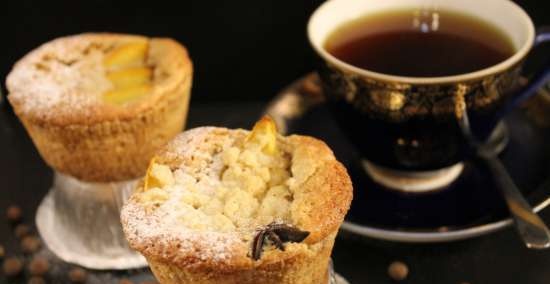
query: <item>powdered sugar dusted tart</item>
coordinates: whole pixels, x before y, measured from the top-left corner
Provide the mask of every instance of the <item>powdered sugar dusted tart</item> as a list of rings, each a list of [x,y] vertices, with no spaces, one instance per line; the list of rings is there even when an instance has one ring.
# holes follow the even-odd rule
[[[256,124],[253,131],[208,127],[196,128],[179,135],[153,159],[144,181],[123,208],[121,215],[124,230],[131,247],[142,253],[147,259],[158,280],[164,283],[326,283],[328,262],[336,234],[352,199],[351,181],[344,167],[336,160],[331,151],[323,142],[310,137],[296,135],[285,137],[278,135],[272,121],[267,117]]]
[[[165,38],[150,38],[131,35],[101,34],[83,34],[56,39],[37,48],[17,62],[7,79],[8,99],[33,140],[43,158],[54,169],[86,181],[114,181],[135,178],[143,175],[150,159],[156,150],[181,131],[186,117],[192,79],[192,64],[185,48],[173,40]]]

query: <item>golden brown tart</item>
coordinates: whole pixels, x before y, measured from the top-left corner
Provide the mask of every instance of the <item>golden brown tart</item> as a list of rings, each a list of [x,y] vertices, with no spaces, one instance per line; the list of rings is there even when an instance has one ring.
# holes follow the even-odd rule
[[[153,159],[143,182],[123,208],[121,218],[126,236],[131,246],[145,256],[158,280],[163,284],[208,283],[328,283],[327,267],[336,234],[352,200],[352,185],[347,172],[324,143],[314,138],[294,135],[286,137],[279,136],[272,121],[264,117],[251,131],[211,127],[196,128],[179,135]]]
[[[25,127],[46,163],[56,170],[83,180],[103,182],[132,179],[143,175],[154,152],[181,131],[186,119],[193,72],[192,63],[185,48],[174,40],[166,38],[153,38],[131,35],[99,33],[95,34],[90,33],[59,38],[45,44],[32,51],[16,63],[7,78],[8,98],[15,112]]]

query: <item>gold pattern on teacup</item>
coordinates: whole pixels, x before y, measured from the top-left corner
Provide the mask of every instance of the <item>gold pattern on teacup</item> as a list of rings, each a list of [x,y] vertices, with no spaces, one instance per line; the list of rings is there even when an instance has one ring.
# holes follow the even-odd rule
[[[454,96],[455,111],[455,115],[457,119],[462,119],[466,110],[466,105],[465,96],[469,91],[469,86],[464,84],[458,84]]]
[[[360,75],[356,73],[345,71],[335,66],[328,64],[320,70],[320,75],[323,79],[326,94],[329,99],[346,101],[359,111],[370,116],[396,122],[404,121],[414,117],[430,115],[445,116],[451,118],[455,116],[455,95],[458,90],[464,90],[464,100],[466,108],[480,111],[487,111],[496,109],[501,103],[512,91],[517,84],[520,72],[521,63],[499,74],[492,74],[475,80],[442,84],[412,84],[379,80],[374,78]]]
[[[387,109],[391,111],[395,111],[401,109],[404,105],[406,100],[405,96],[402,92],[396,91],[376,90],[372,90],[369,94],[371,98],[370,98],[378,107]]]

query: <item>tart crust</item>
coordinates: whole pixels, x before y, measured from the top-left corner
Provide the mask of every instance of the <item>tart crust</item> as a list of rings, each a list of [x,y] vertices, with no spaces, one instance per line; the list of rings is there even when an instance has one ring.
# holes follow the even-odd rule
[[[208,284],[245,284],[249,283],[282,284],[323,284],[328,283],[328,264],[336,235],[336,231],[318,243],[308,248],[300,247],[295,248],[287,246],[287,250],[293,250],[286,252],[278,252],[269,256],[270,261],[262,261],[259,263],[238,269],[234,269],[227,271],[222,270],[215,266],[208,268],[204,267],[200,269],[190,269],[184,266],[149,257],[147,259],[151,269],[157,279],[163,284],[183,284],[187,283]]]
[[[165,38],[148,38],[140,36],[102,33],[96,34],[89,33],[59,38],[45,44],[32,51],[15,64],[6,81],[9,93],[7,97],[46,163],[56,170],[85,181],[104,182],[127,180],[143,176],[152,154],[182,130],[186,119],[193,72],[192,63],[185,48],[173,40]],[[123,105],[111,105],[100,100],[100,94],[112,85],[104,80],[103,70],[97,64],[98,60],[86,60],[95,56],[100,57],[115,46],[137,40],[148,41],[147,65],[153,67],[152,90],[150,94],[134,102]]]
[[[284,251],[272,249],[265,250],[259,260],[253,260],[250,256],[250,242],[243,241],[230,232],[179,230],[162,230],[159,225],[167,221],[166,216],[160,217],[151,215],[151,209],[140,196],[145,190],[142,185],[123,208],[121,216],[124,231],[131,247],[145,256],[157,278],[162,283],[301,283],[327,283],[327,267],[336,234],[349,208],[352,197],[352,188],[351,181],[345,169],[335,158],[331,150],[320,140],[304,136],[293,135],[287,137],[277,136],[277,145],[291,155],[293,178],[296,184],[291,208],[292,216],[292,225],[311,233],[302,243],[286,243]],[[179,135],[156,156],[154,162],[168,166],[173,170],[184,168],[191,172],[199,171],[203,168],[216,165],[209,159],[227,145],[227,137],[239,139],[249,136],[250,132],[245,130],[231,130],[224,128],[202,127],[186,131]]]

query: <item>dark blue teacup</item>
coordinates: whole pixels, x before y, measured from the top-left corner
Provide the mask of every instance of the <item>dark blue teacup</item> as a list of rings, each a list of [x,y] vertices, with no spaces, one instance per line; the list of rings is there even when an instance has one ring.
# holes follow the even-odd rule
[[[458,104],[465,104],[473,131],[480,139],[486,139],[493,131],[499,120],[529,94],[532,89],[540,87],[550,76],[550,67],[533,77],[525,86],[519,87],[523,63],[534,46],[550,39],[550,31],[536,33],[532,20],[520,7],[508,0],[464,0],[460,1],[442,0],[329,0],[319,7],[311,17],[308,26],[308,35],[311,44],[322,60],[319,71],[330,108],[339,125],[361,153],[364,164],[371,176],[389,187],[401,187],[394,184],[397,179],[409,184],[419,177],[429,177],[429,186],[412,187],[412,191],[422,191],[448,183],[461,172],[462,163],[467,157],[469,148],[458,125],[456,112]],[[486,21],[504,32],[514,45],[515,53],[507,59],[493,66],[470,73],[441,77],[410,77],[390,75],[359,68],[336,58],[326,50],[325,44],[329,36],[341,25],[365,15],[395,9],[422,8],[429,5],[473,16]]]

